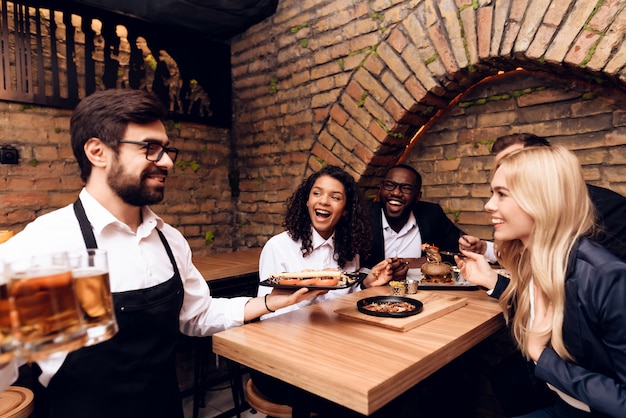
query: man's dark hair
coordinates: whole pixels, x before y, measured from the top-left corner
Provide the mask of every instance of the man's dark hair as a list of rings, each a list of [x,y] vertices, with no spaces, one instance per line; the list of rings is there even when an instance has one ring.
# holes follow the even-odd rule
[[[407,170],[413,173],[416,179],[416,181],[415,185],[417,189],[418,193],[421,189],[422,183],[422,178],[421,176],[415,168],[407,164],[399,164],[388,169],[385,175],[385,179],[386,178],[388,173],[392,170],[398,168],[406,169]]]
[[[85,153],[84,148],[85,143],[91,138],[97,138],[116,152],[118,151],[118,142],[122,137],[126,128],[129,123],[144,124],[164,119],[166,111],[161,101],[151,94],[142,90],[130,89],[110,89],[108,90],[98,91],[83,99],[75,109],[70,122],[70,131],[72,148],[80,168],[82,180],[86,182],[91,173],[92,166]]]
[[[525,147],[534,146],[551,146],[547,139],[530,133],[516,133],[513,134],[502,136],[496,139],[492,146],[492,153],[496,154],[507,148],[512,145],[521,144]]]
[[[353,177],[341,168],[334,166],[327,166],[307,178],[286,202],[287,210],[284,225],[292,239],[302,241],[301,249],[304,257],[312,252],[312,242],[311,221],[307,206],[309,195],[316,180],[322,176],[329,176],[343,183],[346,195],[346,215],[341,218],[335,229],[335,255],[338,265],[342,268],[358,254],[365,257],[371,246],[371,231],[365,205],[364,198]]]

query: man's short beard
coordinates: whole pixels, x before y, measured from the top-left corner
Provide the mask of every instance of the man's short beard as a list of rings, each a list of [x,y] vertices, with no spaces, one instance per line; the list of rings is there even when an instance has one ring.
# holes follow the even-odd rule
[[[159,203],[163,200],[164,194],[164,188],[151,190],[145,183],[146,173],[143,173],[138,183],[136,179],[127,174],[122,171],[122,167],[118,166],[116,170],[108,174],[108,184],[124,202],[130,205],[139,207]]]
[[[139,207],[149,205],[160,203],[163,199],[164,195],[163,189],[159,190],[148,190],[144,184],[143,179],[140,185],[121,185],[118,187],[111,186],[124,202],[130,205]]]

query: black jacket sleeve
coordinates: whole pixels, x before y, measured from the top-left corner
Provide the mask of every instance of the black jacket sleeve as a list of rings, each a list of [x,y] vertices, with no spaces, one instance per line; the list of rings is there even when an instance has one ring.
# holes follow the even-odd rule
[[[626,262],[626,198],[619,194],[608,189],[591,185],[587,185],[590,198],[596,208],[598,216],[598,223],[600,229],[592,239],[619,257],[622,261]]]

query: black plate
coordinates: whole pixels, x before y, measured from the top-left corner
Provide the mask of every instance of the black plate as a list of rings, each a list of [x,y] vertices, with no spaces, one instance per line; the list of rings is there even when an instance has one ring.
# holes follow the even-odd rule
[[[262,286],[272,287],[282,289],[298,289],[304,287],[314,290],[332,290],[343,289],[348,288],[356,284],[360,284],[368,275],[365,273],[356,272],[352,273],[346,273],[345,275],[350,278],[346,283],[342,285],[332,286],[315,286],[287,285],[279,284],[278,281],[280,279],[268,279],[264,280],[259,283]]]
[[[391,317],[398,318],[412,316],[420,313],[423,309],[423,303],[417,299],[395,296],[378,296],[361,299],[357,303],[357,309],[362,313],[373,316],[382,317]],[[415,310],[403,312],[376,312],[365,309],[364,306],[373,303],[385,303],[387,302],[407,302],[416,306]]]

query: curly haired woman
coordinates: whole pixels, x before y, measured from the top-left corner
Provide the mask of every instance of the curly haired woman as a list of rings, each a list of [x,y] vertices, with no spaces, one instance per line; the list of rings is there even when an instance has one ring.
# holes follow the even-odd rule
[[[527,414],[523,417],[580,417],[601,416],[626,417],[626,308],[626,264],[606,249],[588,239],[594,228],[594,214],[577,157],[561,146],[524,148],[505,157],[497,164],[491,180],[492,196],[484,208],[490,213],[495,230],[494,237],[499,249],[499,261],[511,274],[510,280],[496,274],[480,254],[464,251],[465,258],[456,258],[462,274],[468,280],[493,290],[492,296],[499,298],[507,322],[522,353],[534,363],[534,375],[546,383],[557,395],[555,405]]]
[[[269,239],[262,251],[260,258],[260,279],[265,281],[272,273],[289,272],[298,272],[304,270],[338,269],[350,272],[359,270],[360,258],[370,249],[371,233],[362,195],[352,176],[340,168],[332,166],[327,166],[306,179],[286,202],[287,210],[284,225],[287,230]],[[267,397],[278,403],[293,405],[299,389],[251,369],[250,375],[256,387]],[[389,260],[383,260],[371,269],[372,271],[363,282],[364,287],[384,285],[393,277]],[[262,319],[315,303],[341,296],[360,289],[358,284],[348,288],[331,290],[314,298],[287,308],[278,309],[275,313],[264,315]],[[318,398],[312,405],[317,412],[323,411],[333,416],[352,417],[355,413]],[[258,296],[268,294],[271,288],[259,285]]]
[[[260,280],[266,280],[272,273],[289,272],[298,272],[304,270],[338,269],[350,272],[359,270],[361,257],[370,249],[371,235],[366,209],[362,194],[352,176],[339,167],[327,166],[307,178],[286,202],[285,231],[269,239],[262,251],[260,258]],[[344,289],[332,290],[319,296],[263,316],[263,319],[308,305],[343,295],[358,290],[358,285]],[[385,284],[392,278],[388,260],[384,260],[372,268],[373,272],[363,282],[364,288]],[[260,286],[258,292],[259,297],[271,292],[271,287]]]

